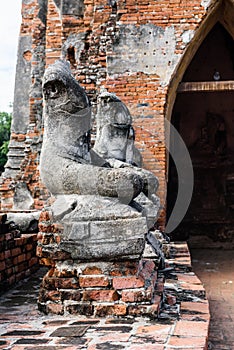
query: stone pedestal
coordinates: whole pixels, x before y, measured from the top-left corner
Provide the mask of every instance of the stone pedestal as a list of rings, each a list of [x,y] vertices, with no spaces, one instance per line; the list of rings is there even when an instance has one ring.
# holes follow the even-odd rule
[[[106,261],[132,259],[139,259],[144,249],[145,243],[145,236],[148,231],[147,223],[147,219],[133,207],[120,203],[117,198],[112,198],[90,195],[62,195],[57,197],[56,201],[49,207],[42,211],[40,219],[40,230],[43,234],[40,242],[44,257],[50,257],[55,260],[71,259],[81,261]],[[57,257],[62,255],[62,259]]]
[[[102,317],[109,315],[123,316],[132,315],[157,315],[160,298],[155,292],[155,286],[157,278],[157,267],[154,259],[141,258],[145,245],[145,235],[147,231],[146,220],[137,212],[131,208],[114,201],[111,207],[109,199],[99,198],[99,204],[109,208],[108,220],[104,221],[105,211],[102,206],[99,215],[96,209],[95,214],[91,210],[93,206],[97,209],[97,202],[92,201],[91,197],[80,198],[71,196],[66,201],[66,210],[62,210],[62,197],[50,207],[43,210],[40,217],[37,254],[40,258],[41,263],[49,267],[49,271],[43,279],[40,290],[38,304],[40,310],[46,313],[65,314],[76,314],[89,316]],[[126,209],[126,220],[122,217]],[[85,206],[79,204],[85,200]],[[80,214],[85,210],[85,215]],[[77,199],[81,200],[78,204]]]

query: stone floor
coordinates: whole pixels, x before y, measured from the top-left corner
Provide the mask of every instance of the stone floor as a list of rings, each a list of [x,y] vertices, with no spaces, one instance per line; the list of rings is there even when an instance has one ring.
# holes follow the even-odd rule
[[[23,281],[13,289],[3,294],[0,300],[0,349],[27,350],[73,350],[77,349],[86,350],[167,350],[184,349],[202,350],[207,349],[207,337],[209,321],[208,303],[205,297],[203,287],[198,279],[190,269],[190,258],[185,244],[180,244],[173,248],[179,252],[168,264],[174,267],[175,274],[166,279],[164,287],[167,302],[159,320],[140,317],[136,318],[121,318],[89,319],[78,316],[54,316],[41,314],[37,309],[36,301],[41,277],[46,272],[41,270],[27,281]],[[176,315],[170,318],[167,313],[170,306]],[[179,303],[174,301],[179,298]]]
[[[200,278],[204,285],[209,303],[210,307],[211,319],[209,335],[209,349],[216,350],[234,350],[234,250],[202,249],[195,249],[191,251],[192,256],[193,268],[197,276]]]

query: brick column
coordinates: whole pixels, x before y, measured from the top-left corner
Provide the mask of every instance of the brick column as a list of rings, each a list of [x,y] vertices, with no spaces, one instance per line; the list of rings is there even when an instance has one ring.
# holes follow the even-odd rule
[[[136,259],[122,259],[111,261],[82,261],[72,258],[72,254],[62,250],[60,244],[63,239],[63,227],[52,222],[52,213],[45,209],[41,213],[38,238],[38,243],[37,254],[40,258],[41,264],[48,266],[49,270],[44,277],[41,285],[38,303],[40,310],[46,313],[63,314],[76,314],[90,316],[103,317],[107,315],[125,316],[128,315],[157,315],[158,310],[161,299],[160,293],[155,288],[157,277],[157,265],[155,256]]]

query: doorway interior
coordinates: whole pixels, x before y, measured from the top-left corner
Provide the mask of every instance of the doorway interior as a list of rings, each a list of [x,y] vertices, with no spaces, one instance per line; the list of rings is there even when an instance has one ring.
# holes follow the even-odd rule
[[[217,22],[203,41],[185,72],[182,80],[178,87],[175,103],[173,108],[171,122],[180,134],[189,150],[194,170],[194,191],[188,211],[182,222],[172,234],[173,240],[189,240],[191,245],[208,244],[215,245],[226,244],[234,246],[234,115],[234,42],[232,37],[221,23]],[[167,217],[171,213],[177,196],[178,182],[175,165],[169,159],[169,174],[167,202]],[[170,147],[177,147],[172,143]]]

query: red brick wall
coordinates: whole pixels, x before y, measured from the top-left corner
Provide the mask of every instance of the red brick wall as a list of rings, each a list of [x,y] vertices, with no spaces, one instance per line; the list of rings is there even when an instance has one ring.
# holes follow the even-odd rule
[[[13,231],[5,234],[0,233],[0,291],[3,292],[5,291],[17,282],[29,276],[38,269],[39,265],[38,263],[38,259],[36,256],[37,238],[37,234],[21,234],[17,231]]]

